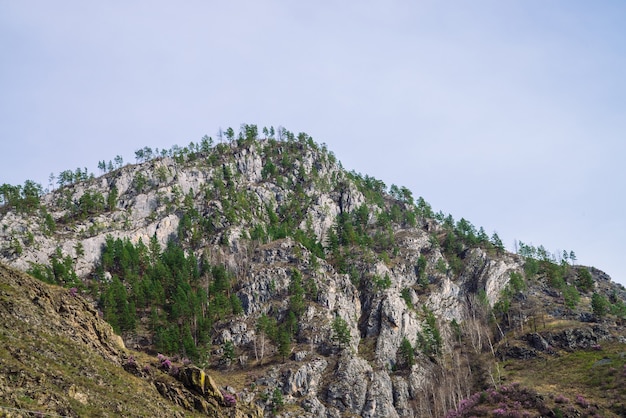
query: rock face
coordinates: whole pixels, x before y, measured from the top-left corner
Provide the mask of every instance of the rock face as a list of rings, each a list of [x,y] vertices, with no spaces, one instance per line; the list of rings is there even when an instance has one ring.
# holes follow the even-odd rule
[[[284,384],[286,394],[298,397],[315,397],[322,381],[322,375],[329,363],[323,358],[319,358],[303,365],[294,372],[290,370],[287,371]]]
[[[179,380],[188,388],[206,396],[217,399],[221,403],[225,402],[223,396],[217,387],[217,386],[211,377],[205,374],[203,370],[196,367],[192,366],[185,368],[179,372]]]
[[[330,406],[337,408],[341,412],[346,411],[353,414],[360,415],[364,408],[367,394],[368,382],[372,381],[373,374],[373,370],[370,364],[363,359],[354,357],[340,360],[335,374],[335,379],[329,384],[326,396],[326,400]]]
[[[599,325],[589,327],[584,327],[570,328],[557,332],[551,332],[544,335],[545,340],[550,346],[560,348],[571,351],[578,349],[587,349],[597,346],[603,341],[611,339],[610,333],[607,328]]]

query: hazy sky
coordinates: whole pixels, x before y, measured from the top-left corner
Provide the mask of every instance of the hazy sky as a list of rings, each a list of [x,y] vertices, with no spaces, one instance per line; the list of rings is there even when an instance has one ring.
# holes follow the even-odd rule
[[[581,264],[594,265],[626,285],[626,186],[626,1],[533,0],[505,1],[240,1],[0,1],[0,183],[22,184],[28,178],[47,186],[49,174],[84,166],[98,174],[97,162],[120,155],[134,163],[134,151],[145,146],[164,148],[196,142],[205,134],[215,137],[218,130],[248,124],[283,126],[293,132],[305,132],[334,152],[344,167],[414,191],[414,196],[422,196],[436,209],[484,227],[489,234],[496,230],[510,250],[515,239],[558,252],[574,250]]]

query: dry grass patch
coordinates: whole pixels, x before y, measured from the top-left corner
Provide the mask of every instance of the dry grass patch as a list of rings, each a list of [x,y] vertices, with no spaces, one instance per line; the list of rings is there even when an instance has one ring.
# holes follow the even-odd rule
[[[519,382],[524,386],[533,388],[539,392],[557,399],[560,395],[573,402],[580,396],[584,396],[591,404],[595,404],[608,414],[614,413],[618,416],[626,411],[626,345],[618,343],[605,343],[600,350],[578,350],[573,352],[559,351],[556,355],[529,360],[505,361],[504,374],[505,379],[510,382]]]

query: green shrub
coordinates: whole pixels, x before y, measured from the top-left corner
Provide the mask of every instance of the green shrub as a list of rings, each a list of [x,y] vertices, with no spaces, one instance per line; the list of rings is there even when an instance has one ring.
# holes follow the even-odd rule
[[[524,273],[527,279],[529,279],[535,276],[539,271],[539,266],[538,261],[532,258],[526,258],[524,265]]]
[[[447,272],[447,265],[446,261],[442,258],[441,258],[437,260],[435,267],[436,270],[442,274],[446,274]]]
[[[412,302],[410,294],[410,289],[408,288],[404,288],[401,292],[401,296],[404,300],[408,308],[411,309],[413,308]]]
[[[373,283],[377,290],[384,290],[390,288],[392,283],[391,282],[389,275],[386,273],[384,277],[380,277],[379,275],[375,275],[372,279]]]

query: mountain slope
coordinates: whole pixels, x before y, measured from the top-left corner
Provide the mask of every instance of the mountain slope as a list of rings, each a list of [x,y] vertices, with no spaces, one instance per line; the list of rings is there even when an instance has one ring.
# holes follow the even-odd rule
[[[193,402],[194,396],[183,384],[161,373],[154,366],[155,361],[126,349],[120,337],[114,334],[110,326],[99,318],[97,312],[82,298],[71,291],[43,283],[20,272],[0,264],[0,397],[0,411],[9,416],[28,416],[42,414],[69,416],[145,416],[164,417],[201,415],[185,402]],[[218,407],[212,409],[212,416],[242,416],[243,411],[253,412],[254,409]],[[169,403],[160,392],[172,395]],[[145,363],[140,373],[137,365],[139,361]]]
[[[498,386],[521,375],[503,371],[531,358],[550,361],[552,353],[532,346],[533,335],[548,330],[553,324],[569,321],[573,330],[596,322],[607,331],[586,340],[586,345],[556,347],[554,351],[592,349],[589,341],[621,345],[624,291],[599,271],[574,265],[573,261],[524,244],[522,254],[507,253],[495,233],[491,237],[465,220],[434,212],[422,198],[414,199],[410,190],[344,170],[333,154],[304,134],[281,133],[283,139],[259,137],[255,126],[244,125],[238,138],[214,146],[209,139],[147,158],[143,149],[141,164],[120,167],[92,180],[85,176],[41,197],[28,193],[5,200],[0,221],[1,259],[46,281],[68,286],[93,299],[107,321],[121,334],[129,347],[186,357],[210,369],[224,386],[234,383],[240,399],[258,404],[268,414],[308,416],[442,416],[474,392]],[[596,401],[603,412],[616,405]],[[554,402],[545,406],[554,413]]]

